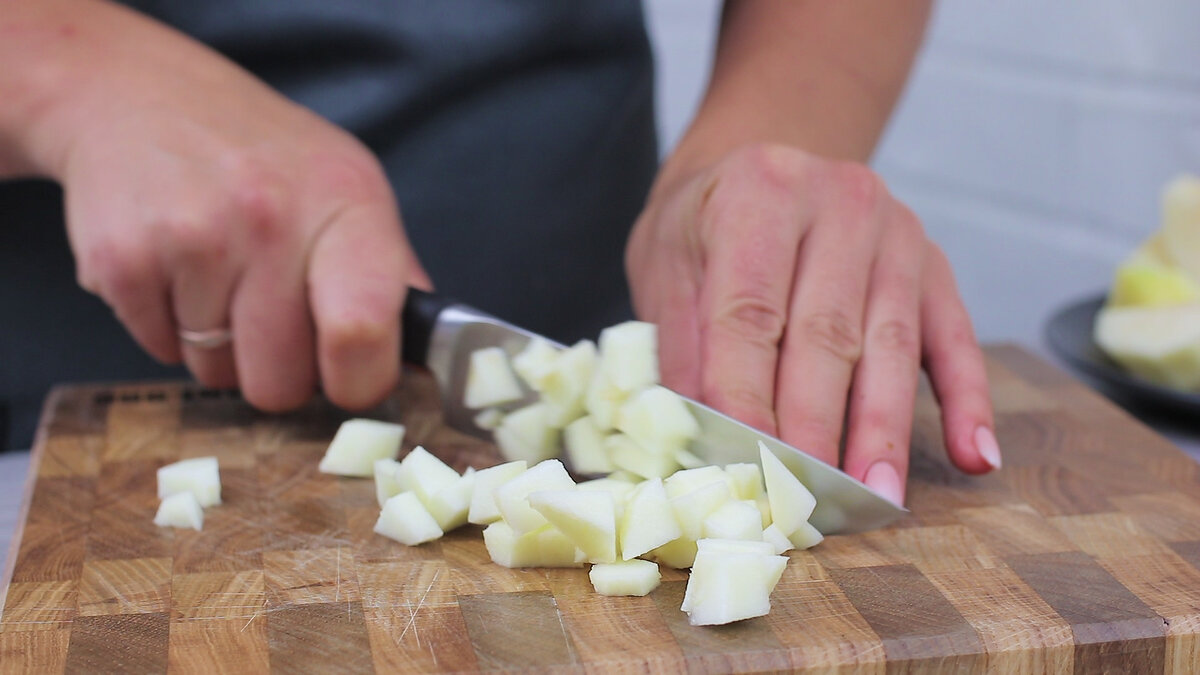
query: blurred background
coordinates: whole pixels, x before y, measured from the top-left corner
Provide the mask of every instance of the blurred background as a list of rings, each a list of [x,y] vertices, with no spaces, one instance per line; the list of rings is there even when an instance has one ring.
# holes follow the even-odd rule
[[[949,254],[982,341],[1016,341],[1045,354],[1042,327],[1053,310],[1082,296],[1105,291],[1117,262],[1159,225],[1159,190],[1176,173],[1200,170],[1200,4],[1190,0],[1154,0],[1136,3],[1102,0],[1079,3],[1047,3],[1036,0],[957,0],[937,4],[922,54],[873,164],[896,194],[921,216],[927,229]],[[689,120],[708,76],[720,4],[717,0],[646,0],[647,18],[658,62],[659,129],[663,150],[669,149]]]

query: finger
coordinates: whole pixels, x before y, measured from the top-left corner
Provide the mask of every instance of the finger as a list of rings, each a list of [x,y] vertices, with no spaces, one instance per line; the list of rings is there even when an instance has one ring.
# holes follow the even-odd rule
[[[863,354],[855,370],[850,399],[844,465],[845,471],[898,504],[903,504],[914,405],[920,370],[920,300],[925,237],[916,219],[907,209],[897,206],[889,220],[872,272],[865,320]]]
[[[317,336],[317,358],[323,390],[331,401],[344,408],[361,409],[377,403],[394,387],[399,375],[399,339],[400,313],[409,277],[409,256],[395,209],[377,202],[372,202],[344,210],[322,230],[311,251],[307,275],[309,298]]]
[[[124,241],[105,246],[89,243],[79,245],[77,266],[80,286],[102,298],[140,346],[155,358],[164,363],[178,363],[181,357],[179,343],[171,310],[169,283],[150,253],[148,244],[142,241]]]
[[[782,346],[777,389],[781,439],[835,467],[852,373],[861,355],[864,312],[872,263],[881,227],[882,184],[870,174],[849,174],[824,194],[820,210],[801,248],[785,335]]]
[[[302,255],[280,255],[288,252],[282,250],[257,261],[242,274],[231,305],[232,324],[235,328],[233,345],[238,377],[243,396],[255,407],[269,411],[282,411],[299,407],[311,397],[316,384],[315,341],[305,290]]]
[[[703,401],[745,423],[771,434],[777,434],[774,398],[779,345],[782,339],[798,250],[807,216],[791,190],[793,183],[777,187],[752,171],[717,184],[701,214],[700,230],[706,239],[703,284],[699,299],[701,362],[700,384]],[[773,192],[781,188],[787,193],[781,198]]]
[[[923,292],[921,322],[924,345],[924,364],[942,411],[943,432],[948,453],[953,463],[964,472],[975,474],[985,473],[1001,466],[1001,455],[995,439],[993,413],[983,355],[975,336],[967,310],[958,294],[949,263],[940,249],[930,243],[927,255],[928,263]]]
[[[230,255],[231,243],[227,237],[233,228],[207,219],[181,217],[157,227],[164,257],[164,267],[172,272],[171,292],[173,312],[178,329],[197,332],[231,328],[230,302],[237,279],[236,262]],[[234,387],[239,383],[231,344],[213,347],[205,347],[182,342],[181,349],[184,362],[199,382],[209,387]]]

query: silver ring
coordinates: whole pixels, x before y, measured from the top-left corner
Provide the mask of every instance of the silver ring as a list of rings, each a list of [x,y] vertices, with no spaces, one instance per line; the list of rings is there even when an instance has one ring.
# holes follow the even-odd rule
[[[193,331],[179,328],[178,335],[183,343],[201,349],[214,349],[224,346],[232,341],[233,333],[228,327],[199,331]]]

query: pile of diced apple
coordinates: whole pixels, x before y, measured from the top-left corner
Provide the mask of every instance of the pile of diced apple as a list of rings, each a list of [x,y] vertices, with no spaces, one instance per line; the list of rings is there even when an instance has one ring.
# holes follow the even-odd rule
[[[770,608],[769,597],[787,562],[786,550],[813,546],[823,538],[807,521],[816,504],[812,495],[765,446],[760,446],[762,469],[755,463],[700,467],[636,482],[609,477],[576,484],[559,459],[545,459],[530,467],[523,458],[461,475],[420,446],[398,461],[385,457],[374,461],[376,490],[382,509],[374,531],[409,546],[428,542],[467,522],[485,526],[482,535],[492,561],[506,567],[576,567],[591,563],[590,578],[597,592],[607,595],[645,595],[657,587],[660,577],[657,563],[677,568],[692,568],[682,608],[693,625],[721,624],[766,614]]]
[[[157,472],[157,491],[161,501],[153,522],[160,527],[190,528],[202,531],[204,518],[203,509],[221,503],[221,489],[218,460],[210,456],[182,460],[159,468]]]
[[[502,455],[510,461],[521,460],[532,463],[559,456],[562,448],[574,474],[597,475],[621,471],[640,479],[665,478],[679,469],[699,467],[703,462],[687,451],[687,444],[700,433],[698,424],[678,395],[659,385],[656,327],[650,323],[630,321],[607,328],[600,334],[599,347],[587,339],[561,351],[542,339],[534,339],[511,361],[500,347],[481,349],[471,355],[464,400],[466,407],[477,410],[476,424],[491,431]],[[527,389],[538,395],[538,401],[511,411],[504,407],[526,399]]]

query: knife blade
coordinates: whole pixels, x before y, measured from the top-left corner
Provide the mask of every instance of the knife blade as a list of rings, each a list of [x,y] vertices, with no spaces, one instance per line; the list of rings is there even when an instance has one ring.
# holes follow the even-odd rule
[[[565,346],[466,305],[432,293],[409,288],[402,319],[404,361],[428,367],[438,383],[445,423],[457,430],[491,440],[491,433],[480,428],[474,423],[475,412],[464,405],[464,396],[471,353],[481,348],[500,347],[512,359],[533,339],[542,339],[561,350]],[[908,510],[896,505],[846,473],[693,399],[681,397],[699,424],[702,433],[687,449],[706,462],[719,465],[742,462],[759,463],[759,440],[785,464],[816,497],[817,506],[809,521],[824,534],[851,533],[882,527],[907,514]],[[530,392],[517,405],[536,402],[537,394]]]

